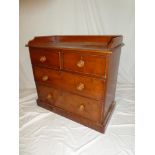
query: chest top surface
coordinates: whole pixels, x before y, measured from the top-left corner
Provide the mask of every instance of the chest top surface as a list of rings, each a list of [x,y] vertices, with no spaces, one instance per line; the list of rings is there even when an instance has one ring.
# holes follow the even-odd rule
[[[103,51],[111,50],[119,46],[121,46],[123,45],[122,40],[123,37],[120,35],[112,35],[102,36],[104,35],[95,36],[89,35],[91,36],[44,36],[36,37],[32,40],[29,41],[27,45],[29,47],[43,48],[68,49],[73,49],[88,50],[92,50],[100,52],[105,52]]]

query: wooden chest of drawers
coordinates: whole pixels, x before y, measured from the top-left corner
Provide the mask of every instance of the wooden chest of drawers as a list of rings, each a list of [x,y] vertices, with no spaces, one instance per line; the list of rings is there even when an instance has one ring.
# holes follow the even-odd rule
[[[50,36],[36,37],[28,42],[27,46],[29,47],[30,54],[34,77],[37,89],[38,95],[38,99],[37,101],[38,105],[75,121],[100,132],[104,133],[106,127],[114,108],[115,104],[115,92],[117,80],[117,75],[120,55],[122,44],[122,36],[112,36]]]

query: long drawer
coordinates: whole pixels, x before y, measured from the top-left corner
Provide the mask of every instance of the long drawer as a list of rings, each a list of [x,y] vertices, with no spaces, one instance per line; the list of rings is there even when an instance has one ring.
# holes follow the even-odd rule
[[[79,94],[79,95],[88,97],[96,99],[102,99],[104,98],[105,84],[103,79],[99,79],[85,76],[82,76],[66,72],[60,71],[44,68],[37,67],[33,67],[34,74],[35,80],[36,82],[44,84],[51,86],[57,87],[65,90],[70,91],[73,93]]]
[[[66,92],[58,90],[54,88],[41,85],[38,85],[37,87],[39,100],[43,101],[46,104],[52,105],[60,108],[64,110],[88,119],[96,122],[100,122],[101,116],[101,104],[99,101],[93,100],[83,97]]]

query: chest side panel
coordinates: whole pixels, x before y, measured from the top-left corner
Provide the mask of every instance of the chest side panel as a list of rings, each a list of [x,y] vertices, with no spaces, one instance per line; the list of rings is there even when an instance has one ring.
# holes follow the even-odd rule
[[[119,64],[120,55],[121,51],[121,47],[119,47],[115,49],[112,54],[108,56],[108,67],[107,80],[106,84],[105,99],[104,116],[105,120],[104,120],[105,122],[103,123],[107,123],[106,122],[110,116],[110,114],[111,114],[115,104],[115,93],[116,89],[117,79]]]

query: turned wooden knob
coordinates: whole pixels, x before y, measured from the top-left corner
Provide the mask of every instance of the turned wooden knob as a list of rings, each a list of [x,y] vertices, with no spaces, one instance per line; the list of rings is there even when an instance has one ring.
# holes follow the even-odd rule
[[[85,84],[81,83],[77,86],[77,90],[80,91],[82,91],[84,89],[84,85]]]
[[[46,57],[45,56],[41,56],[40,58],[40,62],[42,62],[42,63],[46,61]]]
[[[47,81],[48,80],[48,76],[46,75],[42,77],[43,82],[44,81]]]
[[[84,111],[85,108],[84,105],[80,105],[79,109],[80,111]]]
[[[77,66],[80,68],[84,67],[84,62],[85,61],[81,60],[77,62]]]
[[[49,100],[53,98],[53,95],[49,93],[46,98]]]

